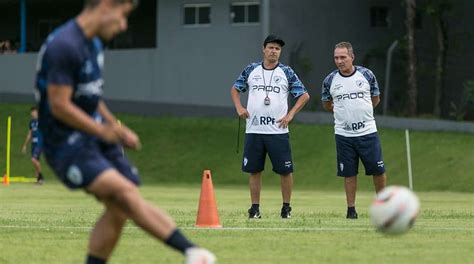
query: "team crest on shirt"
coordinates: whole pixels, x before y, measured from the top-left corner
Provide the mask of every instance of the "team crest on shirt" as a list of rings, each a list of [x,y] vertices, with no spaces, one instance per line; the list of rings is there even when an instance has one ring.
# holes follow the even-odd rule
[[[282,77],[280,76],[275,76],[274,78],[274,82],[277,84],[279,84],[282,79]]]
[[[366,81],[362,80],[356,80],[356,83],[357,87],[362,88],[365,83],[368,83]]]

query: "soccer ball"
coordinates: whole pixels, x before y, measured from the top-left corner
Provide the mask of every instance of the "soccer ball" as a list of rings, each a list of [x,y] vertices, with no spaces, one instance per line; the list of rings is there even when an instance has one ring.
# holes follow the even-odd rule
[[[412,227],[419,212],[420,205],[418,197],[408,188],[401,186],[387,186],[377,194],[369,210],[371,221],[378,231],[391,234],[400,234],[406,232]]]

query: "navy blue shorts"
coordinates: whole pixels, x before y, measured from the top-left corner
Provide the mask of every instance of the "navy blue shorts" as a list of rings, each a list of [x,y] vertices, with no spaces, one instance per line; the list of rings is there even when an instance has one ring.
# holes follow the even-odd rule
[[[42,148],[41,144],[33,143],[32,142],[31,149],[31,157],[37,160],[40,160],[40,157],[42,152]]]
[[[291,149],[289,141],[289,133],[283,134],[246,134],[242,167],[242,171],[249,173],[257,173],[264,170],[265,162],[267,153],[272,163],[274,172],[281,175],[286,175],[293,172],[293,164],[291,154]]]
[[[45,146],[45,156],[48,163],[59,178],[66,186],[72,189],[81,188],[85,188],[91,184],[100,174],[109,169],[115,169],[120,172],[123,176],[138,186],[140,181],[137,169],[131,165],[127,159],[123,155],[121,146],[116,144],[108,144],[97,139],[89,137],[85,138],[83,137],[72,144],[65,144],[63,146],[50,149]]]
[[[377,132],[359,137],[346,137],[336,134],[337,164],[338,176],[346,177],[355,176],[358,174],[359,159],[361,160],[365,168],[366,175],[382,175],[385,171],[385,167],[382,154],[382,150],[379,138]]]

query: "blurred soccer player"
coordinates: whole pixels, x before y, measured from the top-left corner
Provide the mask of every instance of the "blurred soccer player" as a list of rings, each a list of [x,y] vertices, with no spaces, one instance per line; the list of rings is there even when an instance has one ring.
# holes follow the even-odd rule
[[[24,143],[22,147],[22,151],[25,155],[27,146],[31,141],[31,160],[33,164],[36,178],[37,178],[37,184],[43,184],[44,180],[41,170],[40,158],[42,150],[42,137],[40,131],[38,127],[38,114],[37,107],[32,107],[30,110],[31,119],[29,125],[29,129]]]
[[[376,77],[370,70],[360,66],[353,66],[354,56],[352,45],[347,42],[342,42],[335,45],[334,56],[334,61],[338,69],[329,74],[323,82],[321,99],[326,110],[334,113],[335,123],[335,133],[337,157],[337,175],[344,178],[347,203],[347,218],[356,220],[358,216],[355,209],[355,205],[359,159],[361,160],[365,168],[366,175],[372,175],[376,193],[385,187],[386,181],[385,168],[380,141],[378,135],[373,110],[380,103],[380,93]]]
[[[127,18],[138,2],[131,0],[86,0],[84,8],[79,15],[57,29],[49,36],[39,52],[36,85],[40,96],[39,107],[39,126],[43,135],[46,160],[60,180],[71,189],[81,188],[104,204],[105,210],[93,229],[90,238],[86,263],[106,263],[119,239],[123,227],[127,219],[133,220],[135,224],[169,246],[185,254],[187,263],[214,263],[215,258],[212,253],[196,246],[185,238],[168,215],[142,198],[138,191],[139,179],[138,172],[121,153],[120,144],[131,149],[137,149],[141,146],[138,136],[124,124],[119,125],[115,117],[108,109],[102,98],[102,70],[104,62],[103,49],[101,40],[110,40],[119,33],[127,30]]]
[[[249,185],[252,206],[248,211],[250,218],[261,218],[260,210],[261,174],[264,168],[267,152],[272,162],[274,172],[281,176],[281,187],[283,203],[281,214],[281,218],[291,218],[290,204],[293,181],[293,164],[290,147],[288,126],[294,117],[304,106],[309,99],[306,89],[293,70],[289,67],[280,63],[279,59],[284,42],[281,38],[271,35],[264,40],[263,47],[263,61],[251,64],[246,67],[236,81],[231,89],[231,96],[238,115],[241,119],[246,119],[246,132],[242,170],[250,174]],[[240,94],[249,91],[247,108],[243,107],[240,100]],[[297,100],[292,109],[288,112],[288,97],[289,93]]]

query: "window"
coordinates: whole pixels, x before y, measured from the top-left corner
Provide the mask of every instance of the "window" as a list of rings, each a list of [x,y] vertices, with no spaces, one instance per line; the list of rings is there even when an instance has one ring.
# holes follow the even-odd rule
[[[240,3],[235,3],[231,4],[230,10],[230,14],[231,22],[234,24],[254,24],[259,23],[260,13],[260,7],[258,2],[238,2]]]
[[[184,25],[209,25],[211,22],[210,16],[211,14],[211,5],[209,4],[187,4],[185,5],[184,6]]]
[[[370,26],[373,27],[384,28],[388,28],[389,26],[389,19],[388,14],[389,16],[389,11],[388,7],[375,6],[370,8]]]

